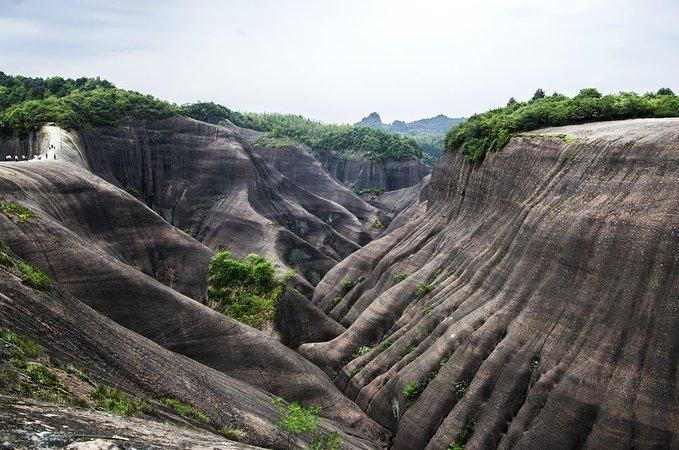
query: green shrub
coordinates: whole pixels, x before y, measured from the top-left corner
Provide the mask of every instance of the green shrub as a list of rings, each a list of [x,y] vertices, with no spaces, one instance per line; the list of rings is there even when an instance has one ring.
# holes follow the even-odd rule
[[[405,405],[409,406],[413,404],[424,390],[426,386],[426,383],[423,383],[418,380],[413,380],[407,384],[404,388],[402,392],[407,401]]]
[[[276,313],[276,302],[284,290],[284,285],[276,279],[274,267],[269,262],[257,254],[249,254],[242,262],[232,258],[229,252],[223,251],[216,253],[210,262],[208,269],[207,305],[212,308],[236,320],[257,328],[274,318]]]
[[[37,217],[35,213],[26,207],[14,201],[10,201],[3,205],[3,211],[8,214],[14,215],[20,223],[25,223],[31,218]]]
[[[605,121],[636,118],[665,117],[679,117],[679,98],[668,90],[642,96],[632,92],[623,92],[619,94],[602,96],[596,89],[582,89],[579,94],[572,98],[558,94],[534,98],[527,102],[515,102],[505,107],[492,110],[482,114],[474,115],[465,122],[451,130],[446,137],[445,144],[446,151],[453,151],[461,149],[469,161],[481,161],[488,151],[498,150],[505,146],[514,134],[552,126],[559,126],[598,121]]]
[[[22,282],[31,287],[42,291],[49,292],[52,288],[52,280],[43,273],[42,272],[23,262],[19,262],[17,266],[22,275]]]
[[[398,271],[394,276],[394,281],[395,279],[396,283],[399,283],[405,280],[409,275],[409,274],[403,271]]]
[[[209,421],[208,417],[201,411],[176,399],[172,398],[163,398],[162,400],[166,405],[170,407],[176,412],[186,418],[194,420],[203,423],[207,424]]]
[[[44,350],[38,343],[22,335],[13,332],[5,328],[0,328],[0,338],[7,343],[11,344],[10,354],[17,356],[19,355],[32,358],[36,358],[42,356]]]
[[[333,307],[337,306],[337,304],[339,304],[343,297],[339,296],[337,296],[333,299],[332,304]]]
[[[297,436],[304,433],[316,430],[318,423],[320,419],[318,415],[320,408],[319,406],[312,406],[308,408],[303,407],[296,402],[289,403],[286,409],[281,398],[275,398],[272,402],[283,415],[278,424],[292,435]]]
[[[338,450],[342,442],[341,435],[336,431],[329,431],[322,434],[317,435],[312,441],[309,447],[310,450]]]
[[[384,351],[389,348],[392,344],[389,340],[385,341],[380,345],[380,351]]]
[[[351,290],[354,286],[354,281],[346,277],[342,279],[340,283],[345,292],[347,292]]]
[[[457,380],[453,382],[452,388],[456,402],[463,398],[469,387],[470,382],[465,380]]]
[[[417,347],[417,345],[413,344],[409,344],[406,348],[406,354],[408,354],[415,350]]]
[[[83,381],[91,382],[91,380],[86,370],[85,369],[81,369],[70,363],[65,366],[64,370],[68,373],[73,375]]]
[[[369,229],[370,232],[378,231],[384,228],[384,224],[378,219],[376,219],[371,225]]]
[[[430,303],[426,303],[423,308],[423,314],[426,315],[430,313],[433,309]]]
[[[366,188],[356,189],[354,192],[358,195],[378,195],[384,192],[384,190],[380,188],[374,187],[368,187]]]
[[[432,284],[429,284],[422,282],[417,285],[417,286],[414,292],[415,296],[417,297],[421,297],[425,295],[434,290],[435,286],[432,282]]]
[[[364,355],[372,351],[372,348],[367,346],[361,346],[357,348],[354,355],[356,358]]]
[[[462,450],[465,446],[472,435],[474,431],[476,420],[471,418],[460,431],[458,435],[454,441],[449,444],[448,450]]]
[[[98,408],[102,410],[127,416],[135,416],[141,413],[147,414],[151,414],[155,413],[155,408],[146,398],[140,397],[130,397],[119,390],[115,388],[104,385],[99,385],[90,395],[95,402]]]

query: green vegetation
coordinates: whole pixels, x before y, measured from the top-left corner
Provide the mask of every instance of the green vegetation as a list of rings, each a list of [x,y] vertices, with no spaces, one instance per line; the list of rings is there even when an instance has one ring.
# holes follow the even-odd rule
[[[184,403],[177,399],[171,398],[162,398],[163,403],[171,408],[176,412],[186,418],[199,422],[207,424],[209,421],[208,417],[201,411],[191,406]]]
[[[404,388],[402,392],[407,401],[406,400],[406,405],[409,406],[413,404],[424,390],[427,384],[421,382],[418,380],[413,380],[407,384]]]
[[[14,263],[11,257],[4,251],[0,250],[0,265],[2,265],[8,267],[14,266]]]
[[[244,441],[247,436],[247,434],[244,430],[225,427],[222,427],[219,431],[223,436],[230,440],[241,442]]]
[[[372,351],[372,348],[367,346],[361,346],[357,348],[355,352],[355,358],[362,356]]]
[[[0,72],[0,134],[23,136],[50,121],[68,129],[79,129],[87,124],[95,126],[114,126],[120,120],[125,118],[154,119],[167,117],[181,113],[181,109],[174,105],[159,100],[151,96],[115,88],[111,83],[95,78],[66,79],[55,77],[45,79],[10,76]]]
[[[394,276],[394,281],[395,279],[396,283],[399,283],[405,280],[409,275],[408,273],[403,271],[398,271]]]
[[[391,159],[401,159],[409,157],[421,157],[421,151],[416,142],[411,138],[365,127],[355,127],[347,125],[326,124],[308,119],[298,115],[288,114],[244,113],[240,119],[235,117],[233,121],[237,125],[269,133],[268,137],[277,139],[286,138],[305,143],[314,149],[324,149],[350,153],[359,153],[370,159],[378,160]]]
[[[417,286],[413,294],[417,297],[421,297],[425,295],[434,290],[435,286],[435,284],[430,284],[422,282],[417,285]]]
[[[69,363],[63,368],[66,372],[75,376],[81,380],[86,381],[91,383],[91,380],[86,370],[84,369],[79,368],[74,365]]]
[[[284,285],[276,279],[274,269],[270,262],[257,254],[249,254],[242,262],[232,258],[230,253],[226,251],[216,253],[210,262],[208,269],[207,305],[212,308],[234,319],[256,328],[273,319],[276,313],[276,302],[284,289]]]
[[[340,303],[343,297],[339,296],[337,296],[333,299],[332,304],[333,307]]]
[[[13,215],[17,218],[18,222],[23,223],[27,222],[31,218],[37,217],[35,213],[26,207],[14,201],[11,201],[4,204],[2,208],[5,213]]]
[[[289,403],[286,409],[282,399],[277,397],[272,402],[283,415],[278,424],[292,435],[297,436],[304,433],[316,430],[318,423],[320,419],[318,415],[320,408],[319,406],[313,406],[309,408],[304,408],[296,402]]]
[[[456,402],[463,398],[469,387],[470,382],[465,380],[458,380],[453,382],[452,388],[456,401]]]
[[[446,137],[445,145],[446,151],[462,150],[470,162],[482,160],[487,152],[502,149],[514,134],[551,126],[559,126],[582,123],[636,118],[669,117],[679,116],[679,98],[666,88],[659,90],[656,94],[649,93],[642,96],[632,92],[625,92],[615,95],[602,95],[594,88],[586,88],[573,98],[556,93],[550,96],[544,96],[544,92],[536,92],[532,100],[525,102],[511,102],[505,107],[472,116],[467,121],[451,130]]]
[[[244,115],[238,112],[235,112],[221,105],[210,102],[199,102],[192,104],[186,104],[181,106],[181,111],[187,116],[208,123],[217,124],[225,120],[228,120],[233,123],[242,127],[251,128],[248,124],[247,120]]]
[[[44,351],[42,347],[36,342],[26,337],[11,331],[6,328],[0,328],[0,337],[5,343],[10,344],[10,355],[15,356],[20,356],[32,358],[36,358],[42,356]]]
[[[390,341],[385,341],[379,346],[380,351],[384,351],[389,348],[392,344]]]
[[[42,291],[49,292],[52,288],[52,280],[43,273],[42,272],[23,262],[19,262],[17,266],[22,275],[22,282],[31,287]]]
[[[465,446],[472,435],[473,434],[476,422],[475,419],[470,419],[460,431],[458,435],[454,441],[449,444],[448,450],[462,450]]]
[[[347,292],[351,290],[354,286],[354,281],[349,278],[346,277],[342,279],[340,283],[345,292]]]
[[[378,195],[384,192],[384,190],[380,188],[374,187],[368,187],[366,188],[356,189],[354,192],[358,195]]]
[[[426,315],[430,313],[433,309],[430,303],[426,303],[423,308],[423,314]]]
[[[127,416],[135,416],[141,413],[148,414],[152,414],[156,411],[154,407],[145,397],[130,397],[119,390],[115,388],[104,385],[99,385],[90,395],[95,402],[97,407],[102,410]]]
[[[318,430],[320,406],[312,406],[308,408],[303,407],[296,402],[292,402],[286,406],[281,398],[275,397],[272,401],[282,416],[277,424],[293,436],[299,436],[305,433],[312,433],[313,439],[309,447],[310,449],[319,450],[336,450],[340,447],[342,440],[338,432],[332,430],[321,434]]]
[[[369,229],[369,231],[373,232],[378,231],[384,228],[384,226],[383,222],[378,219],[376,219],[371,225]]]
[[[417,345],[413,343],[409,344],[405,350],[407,355],[408,354],[415,350],[417,347]]]
[[[329,431],[322,434],[316,436],[312,441],[309,447],[310,450],[337,450],[341,446],[342,440],[340,434],[336,431]]]

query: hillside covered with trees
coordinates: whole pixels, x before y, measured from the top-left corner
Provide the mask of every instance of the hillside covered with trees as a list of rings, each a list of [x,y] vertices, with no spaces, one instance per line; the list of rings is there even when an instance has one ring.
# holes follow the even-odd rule
[[[197,103],[182,106],[183,113],[195,119],[214,123],[226,119],[239,126],[267,133],[267,145],[283,146],[301,142],[315,149],[333,150],[359,154],[374,160],[392,159],[397,160],[410,157],[421,158],[422,152],[415,139],[380,130],[343,124],[328,124],[312,120],[299,115],[274,113],[240,113],[232,111],[223,106],[212,103]]]
[[[31,78],[20,76],[10,76],[0,72],[0,133],[4,135],[24,136],[29,132],[39,129],[45,122],[54,122],[67,129],[78,129],[87,124],[95,126],[113,126],[121,119],[126,117],[141,118],[162,118],[181,113],[180,109],[174,105],[137,92],[119,89],[110,82],[96,78],[65,79],[60,77],[40,78]]]
[[[647,93],[642,95],[632,92],[604,95],[594,88],[585,88],[572,98],[556,93],[547,97],[542,89],[537,90],[531,100],[524,102],[518,102],[512,97],[506,106],[475,115],[449,132],[445,141],[446,151],[462,150],[470,162],[482,160],[488,151],[498,150],[505,146],[512,136],[517,133],[530,131],[546,127],[567,125],[592,122],[639,118],[679,117],[679,98],[668,88],[659,89],[656,93]]]

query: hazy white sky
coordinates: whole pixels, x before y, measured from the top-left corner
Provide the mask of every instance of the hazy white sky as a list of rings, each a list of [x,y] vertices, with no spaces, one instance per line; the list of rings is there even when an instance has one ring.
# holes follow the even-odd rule
[[[354,122],[373,111],[379,112],[384,121],[409,120],[437,115],[465,116],[505,104],[510,95],[522,100],[531,96],[535,88],[572,94],[584,87],[596,87],[605,92],[632,90],[643,92],[667,86],[679,92],[679,0],[337,0],[133,0],[0,0],[0,71],[31,76],[102,76],[122,88],[133,89],[175,102],[214,101],[237,110],[297,113],[323,121]]]

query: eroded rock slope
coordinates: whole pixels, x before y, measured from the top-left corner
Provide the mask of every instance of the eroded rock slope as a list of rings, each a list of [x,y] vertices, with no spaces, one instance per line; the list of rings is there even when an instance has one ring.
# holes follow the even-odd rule
[[[405,211],[406,223],[343,260],[326,275],[315,291],[314,302],[349,329],[332,341],[301,346],[302,353],[336,378],[336,384],[374,419],[397,434],[393,446],[398,449],[444,449],[452,444],[475,448],[673,448],[679,445],[679,215],[679,119],[649,119],[581,125],[545,130],[514,138],[501,152],[488,155],[483,163],[471,166],[459,153],[443,155],[420,204]],[[344,278],[366,279],[346,294],[340,282]],[[373,350],[355,359],[360,346],[370,346]]]

